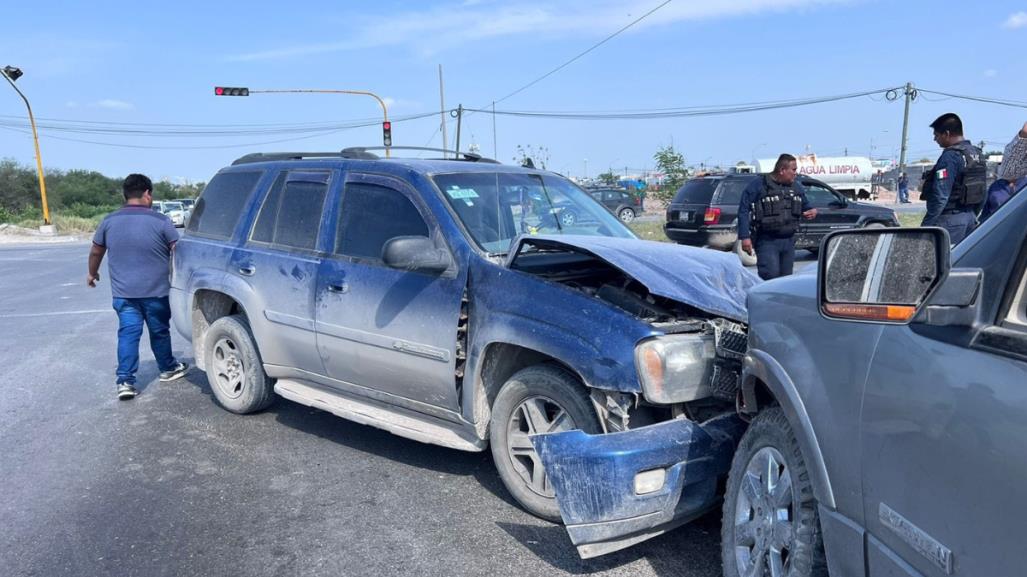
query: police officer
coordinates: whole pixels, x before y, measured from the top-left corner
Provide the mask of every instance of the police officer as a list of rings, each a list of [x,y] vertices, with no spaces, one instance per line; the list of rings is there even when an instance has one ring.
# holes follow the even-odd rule
[[[958,244],[975,226],[975,212],[987,197],[986,166],[980,149],[964,138],[961,119],[955,113],[947,113],[940,116],[930,125],[934,132],[934,140],[944,150],[930,172],[926,174],[920,199],[927,201],[927,211],[921,226],[938,226],[948,230],[951,243]]]
[[[795,250],[794,236],[798,230],[800,218],[813,219],[816,215],[816,209],[810,207],[803,188],[796,180],[797,168],[796,158],[789,154],[780,154],[772,173],[760,176],[752,181],[744,191],[739,205],[738,224],[738,234],[743,250],[748,254],[757,256],[757,268],[760,278],[767,280],[792,274]]]

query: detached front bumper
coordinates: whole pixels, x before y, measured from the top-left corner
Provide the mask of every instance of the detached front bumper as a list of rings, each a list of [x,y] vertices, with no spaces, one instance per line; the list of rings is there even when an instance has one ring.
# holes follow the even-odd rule
[[[734,450],[747,425],[734,415],[725,415],[700,424],[681,418],[634,430],[609,434],[589,435],[579,430],[531,437],[555,491],[562,516],[571,539],[582,558],[590,558],[619,550],[663,533],[703,514],[716,504],[718,480],[728,472]],[[644,472],[651,492],[636,494],[636,476]],[[655,489],[652,479],[660,479],[660,468],[665,472],[662,485]]]

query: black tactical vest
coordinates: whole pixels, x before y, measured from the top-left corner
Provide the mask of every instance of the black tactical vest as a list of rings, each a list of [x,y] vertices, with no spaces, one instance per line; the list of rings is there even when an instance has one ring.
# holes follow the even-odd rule
[[[794,235],[797,231],[802,212],[802,198],[792,185],[782,185],[773,180],[770,175],[764,175],[764,192],[757,198],[752,207],[753,222],[757,234],[762,235],[785,237]]]
[[[981,150],[965,141],[947,148],[959,152],[964,158],[964,168],[955,175],[953,187],[947,203],[943,210],[975,209],[984,202],[987,196],[987,166]],[[926,201],[936,179],[939,168],[937,164],[924,176],[920,199]]]

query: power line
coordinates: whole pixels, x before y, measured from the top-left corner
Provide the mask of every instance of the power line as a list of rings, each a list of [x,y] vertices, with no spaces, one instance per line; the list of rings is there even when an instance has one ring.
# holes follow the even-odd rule
[[[496,110],[495,114],[508,116],[576,120],[638,120],[723,115],[806,106],[857,98],[878,94],[885,94],[893,88],[879,89],[832,96],[734,105],[693,107],[684,107],[665,109],[638,110],[630,112],[597,113],[593,112],[560,112]],[[492,109],[464,109],[491,113]]]
[[[494,103],[499,103],[531,87],[566,67],[604,44],[615,37],[632,27],[671,2],[673,0],[666,0],[631,22],[567,61],[532,81],[514,91],[499,99],[494,100]]]
[[[946,97],[965,100],[999,105],[1018,108],[1027,108],[1027,102],[1002,99],[965,95],[954,94],[940,91],[927,90],[921,88],[919,91]]]

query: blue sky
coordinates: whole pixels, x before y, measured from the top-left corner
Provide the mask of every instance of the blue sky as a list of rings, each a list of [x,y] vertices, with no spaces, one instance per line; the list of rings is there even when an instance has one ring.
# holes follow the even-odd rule
[[[178,2],[171,8],[99,0],[91,3],[63,2],[16,3],[5,7],[5,29],[0,41],[1,65],[18,65],[26,74],[17,83],[30,99],[36,117],[110,124],[222,125],[289,124],[375,120],[381,112],[370,98],[333,95],[254,95],[248,98],[214,97],[213,87],[365,89],[387,98],[393,118],[439,110],[438,64],[444,68],[447,106],[485,107],[562,63],[662,2],[658,0],[535,0],[423,2],[247,2],[245,10],[214,2]],[[581,111],[646,109],[826,96],[915,83],[918,87],[956,93],[1027,101],[1023,45],[1027,37],[1027,2],[803,0],[673,1],[629,30],[549,78],[497,105],[498,109]],[[650,168],[656,148],[671,143],[692,163],[727,163],[789,151],[827,154],[898,154],[903,103],[866,97],[802,108],[711,117],[634,121],[582,121],[497,117],[497,159],[511,163],[518,144],[548,147],[551,169],[574,175],[601,171]],[[333,150],[348,146],[381,144],[380,127],[367,127],[288,142],[260,144],[290,136],[255,134],[222,137],[78,134],[41,129],[42,156],[47,167],[95,169],[115,177],[139,170],[157,178],[206,180],[220,167],[247,152],[281,150]],[[923,95],[911,108],[910,158],[938,155],[927,124],[940,113],[954,111],[963,116],[969,138],[999,149],[1027,119],[1027,110]],[[394,144],[442,146],[438,116],[394,124]],[[493,156],[492,117],[481,113],[464,118],[462,147],[476,141],[486,156]],[[5,128],[0,131],[0,156],[33,163],[31,137]],[[0,83],[0,120],[9,124],[25,118],[25,107],[6,83]]]

